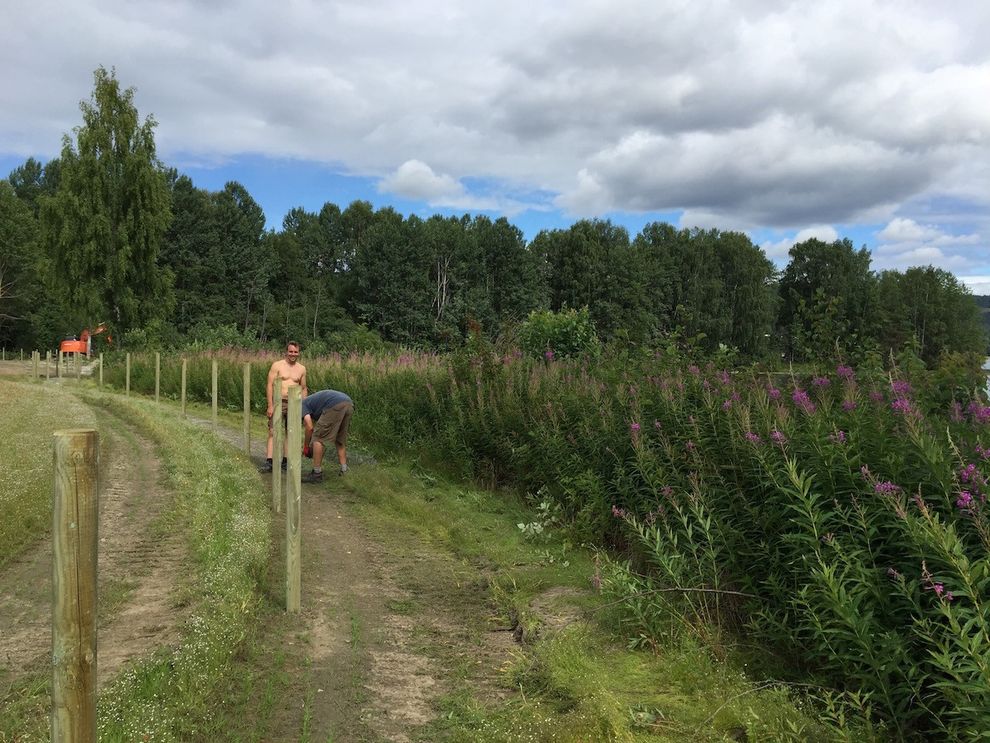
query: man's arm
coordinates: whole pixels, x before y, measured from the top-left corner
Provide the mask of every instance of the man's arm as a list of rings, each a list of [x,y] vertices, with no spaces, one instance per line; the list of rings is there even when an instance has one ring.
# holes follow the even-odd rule
[[[301,393],[301,397],[303,398],[307,397],[308,393],[306,378],[306,370],[304,366],[302,369],[302,374],[300,378]]]
[[[304,438],[304,449],[309,448],[314,430],[314,424],[311,415],[308,414],[303,417],[304,431],[305,431]]]

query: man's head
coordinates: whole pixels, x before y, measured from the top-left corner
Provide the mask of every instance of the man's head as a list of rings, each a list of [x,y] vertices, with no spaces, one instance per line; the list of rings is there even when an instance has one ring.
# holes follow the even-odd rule
[[[286,360],[291,364],[296,362],[300,354],[300,347],[298,342],[292,341],[288,341],[286,348]]]

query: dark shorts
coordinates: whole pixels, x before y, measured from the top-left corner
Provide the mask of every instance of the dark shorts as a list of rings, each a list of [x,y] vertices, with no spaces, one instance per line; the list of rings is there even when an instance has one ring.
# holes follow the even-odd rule
[[[353,413],[353,404],[349,402],[342,402],[324,411],[314,425],[313,438],[320,440],[326,448],[332,444],[346,445],[349,424]]]
[[[282,409],[282,417],[283,429],[287,431],[287,423],[288,401],[286,397],[282,401],[281,411]],[[270,433],[274,431],[273,424],[273,419],[275,415],[273,412],[273,416],[268,418],[268,429]]]

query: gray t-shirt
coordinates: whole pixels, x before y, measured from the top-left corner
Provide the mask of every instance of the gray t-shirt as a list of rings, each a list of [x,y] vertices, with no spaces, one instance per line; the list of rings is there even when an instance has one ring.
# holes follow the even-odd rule
[[[318,420],[324,411],[344,402],[348,402],[353,403],[350,397],[344,393],[333,390],[323,390],[307,396],[302,402],[302,416],[310,415],[314,422]]]

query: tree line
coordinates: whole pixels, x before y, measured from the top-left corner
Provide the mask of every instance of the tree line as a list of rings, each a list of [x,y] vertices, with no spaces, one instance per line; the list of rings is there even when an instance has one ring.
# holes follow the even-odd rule
[[[375,347],[384,343],[439,349],[458,347],[470,327],[492,338],[511,333],[533,310],[587,308],[602,341],[635,344],[682,342],[708,352],[729,348],[749,359],[781,354],[798,361],[886,352],[909,345],[929,364],[946,351],[983,352],[987,342],[980,310],[972,294],[950,273],[930,266],[878,273],[871,269],[869,252],[844,239],[829,243],[813,239],[793,246],[786,269],[778,271],[760,248],[742,233],[649,224],[636,236],[608,220],[579,220],[566,229],[543,230],[530,242],[508,219],[478,215],[417,217],[357,200],[343,208],[328,201],[318,212],[291,209],[279,230],[266,229],[264,212],[243,185],[232,181],[219,191],[206,191],[156,157],[153,118],[139,119],[131,89],[122,89],[113,71],[98,68],[92,98],[81,103],[83,123],[63,139],[61,154],[44,165],[31,157],[0,183],[0,343],[7,346],[52,347],[63,337],[104,321],[123,345],[181,345],[191,340],[229,338],[231,342],[279,343],[290,337],[330,349]]]

